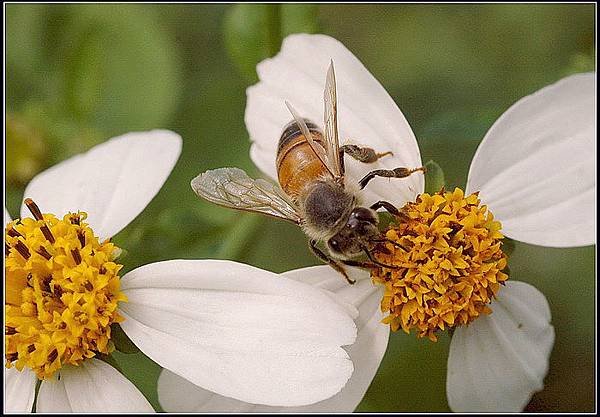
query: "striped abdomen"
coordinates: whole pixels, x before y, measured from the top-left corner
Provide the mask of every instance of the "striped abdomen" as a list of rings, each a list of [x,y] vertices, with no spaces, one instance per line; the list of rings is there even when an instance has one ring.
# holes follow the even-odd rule
[[[315,179],[330,175],[327,169],[318,158],[312,149],[296,123],[292,120],[284,129],[279,141],[276,163],[279,183],[286,194],[295,199],[302,191],[304,187],[314,183]],[[307,126],[312,134],[313,140],[323,146],[323,135],[317,126],[313,123],[305,119]]]

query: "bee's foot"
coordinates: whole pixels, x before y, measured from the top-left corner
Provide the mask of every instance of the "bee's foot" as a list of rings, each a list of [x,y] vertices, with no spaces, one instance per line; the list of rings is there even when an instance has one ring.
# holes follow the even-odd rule
[[[345,278],[350,285],[354,285],[356,282],[356,280],[350,278],[346,275],[344,275]]]

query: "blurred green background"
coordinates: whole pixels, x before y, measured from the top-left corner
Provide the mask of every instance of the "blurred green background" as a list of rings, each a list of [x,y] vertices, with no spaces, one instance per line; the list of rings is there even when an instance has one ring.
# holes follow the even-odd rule
[[[237,166],[259,176],[248,155],[250,144],[244,122],[245,88],[256,81],[255,63],[277,52],[282,37],[292,32],[320,32],[334,36],[352,50],[394,98],[416,133],[424,162],[432,158],[444,169],[448,186],[464,186],[471,157],[488,128],[516,100],[567,75],[595,69],[595,6],[591,4],[522,4],[444,5],[422,4],[371,5],[273,5],[179,4],[76,5],[6,4],[6,206],[16,217],[26,183],[38,172],[115,135],[135,130],[169,128],[184,137],[183,154],[162,191],[136,220],[114,239],[126,251],[125,270],[150,262],[176,258],[221,258],[238,260],[277,272],[319,263],[308,251],[304,235],[296,227],[254,214],[241,215],[200,201],[189,188],[189,180],[203,170],[224,166]],[[594,411],[595,247],[558,250],[517,243],[510,264],[513,277],[533,284],[548,297],[557,335],[544,390],[534,396],[526,411]],[[391,336],[388,351],[376,377],[357,411],[448,411],[445,390],[446,362],[450,337],[444,336],[435,344],[400,332]],[[141,354],[116,354],[116,361],[157,408],[155,386],[159,368]],[[278,253],[283,246],[296,249]]]

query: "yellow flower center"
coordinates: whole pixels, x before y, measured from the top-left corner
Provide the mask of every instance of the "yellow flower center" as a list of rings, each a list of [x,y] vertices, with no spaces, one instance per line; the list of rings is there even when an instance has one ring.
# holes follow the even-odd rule
[[[433,341],[437,341],[436,332],[459,325],[466,325],[483,313],[488,315],[491,311],[488,305],[496,295],[500,285],[509,278],[503,271],[507,265],[507,257],[501,249],[503,236],[500,232],[501,225],[487,209],[486,205],[481,206],[477,193],[465,197],[463,191],[457,188],[452,192],[441,191],[435,195],[421,194],[414,203],[408,203],[403,209],[402,219],[398,225],[392,224],[386,232],[387,242],[375,251],[377,261],[397,268],[378,267],[372,270],[373,281],[386,287],[381,304],[382,311],[389,314],[382,320],[395,331],[401,327],[407,334],[414,328],[420,338],[425,336]]]
[[[120,250],[107,240],[101,244],[89,226],[85,222],[86,212],[69,213],[60,220],[52,214],[42,214],[34,202],[27,198],[26,203],[34,218],[16,219],[5,227],[5,265],[6,287],[5,312],[5,344],[6,366],[21,370],[25,367],[32,369],[40,379],[48,379],[65,364],[78,365],[86,358],[90,358],[100,353],[107,354],[115,349],[111,340],[111,324],[123,320],[117,311],[117,303],[127,299],[121,291],[118,273],[122,266],[114,262],[115,255]]]

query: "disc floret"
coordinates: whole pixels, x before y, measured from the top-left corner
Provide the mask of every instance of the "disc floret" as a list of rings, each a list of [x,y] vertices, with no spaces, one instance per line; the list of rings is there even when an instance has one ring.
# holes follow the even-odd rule
[[[425,193],[403,208],[403,215],[399,224],[392,224],[386,232],[387,242],[377,250],[376,256],[379,261],[398,268],[377,268],[372,271],[373,281],[384,286],[384,294],[381,304],[382,311],[388,315],[382,320],[395,331],[401,328],[408,333],[414,328],[419,337],[427,337],[436,342],[438,331],[469,323],[481,315],[492,313],[489,304],[496,295],[502,283],[508,279],[506,272],[507,256],[502,250],[502,240],[501,225],[485,205],[481,205],[477,192],[466,197],[461,189],[456,188],[453,192],[442,191],[432,195]]]
[[[61,220],[51,214],[42,214],[31,200],[25,201],[35,217],[11,221],[5,228],[5,268],[6,282],[5,321],[6,366],[21,370],[26,367],[32,369],[40,379],[48,379],[65,364],[78,365],[85,359],[101,354],[107,354],[115,349],[111,340],[111,324],[123,321],[117,310],[117,302],[126,301],[126,297],[120,290],[119,272],[122,266],[114,261],[119,249],[108,240],[101,243],[85,221],[87,214],[83,212],[66,214]]]

